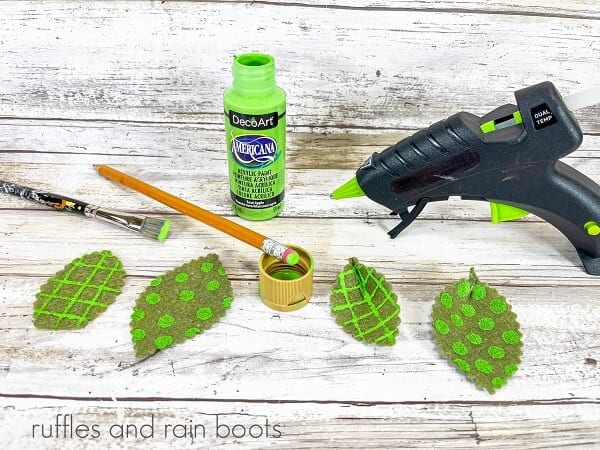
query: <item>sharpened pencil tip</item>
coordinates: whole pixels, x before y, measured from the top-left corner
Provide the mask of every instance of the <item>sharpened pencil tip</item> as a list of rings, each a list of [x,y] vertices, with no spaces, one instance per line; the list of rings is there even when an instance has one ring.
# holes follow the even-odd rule
[[[93,167],[95,170],[98,170],[101,165],[97,164],[94,164]]]

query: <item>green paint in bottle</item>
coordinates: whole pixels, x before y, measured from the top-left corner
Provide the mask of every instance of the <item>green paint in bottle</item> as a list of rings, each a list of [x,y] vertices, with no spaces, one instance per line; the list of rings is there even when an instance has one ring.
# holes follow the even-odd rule
[[[235,213],[242,218],[252,220],[266,220],[276,216],[283,210],[285,185],[286,105],[286,96],[284,91],[276,85],[274,57],[259,53],[248,53],[233,57],[233,85],[224,92],[225,124],[231,196]]]

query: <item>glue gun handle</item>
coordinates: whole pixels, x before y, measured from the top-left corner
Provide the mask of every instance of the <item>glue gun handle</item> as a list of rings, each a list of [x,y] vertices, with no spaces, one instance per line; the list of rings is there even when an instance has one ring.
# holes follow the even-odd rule
[[[519,196],[522,200],[514,198],[508,203],[526,210],[540,217],[554,226],[569,239],[576,249],[588,274],[600,275],[600,186],[581,173],[558,160],[554,165],[549,167],[545,176],[523,173],[521,179],[526,180],[526,185],[514,186],[512,192],[520,192]]]

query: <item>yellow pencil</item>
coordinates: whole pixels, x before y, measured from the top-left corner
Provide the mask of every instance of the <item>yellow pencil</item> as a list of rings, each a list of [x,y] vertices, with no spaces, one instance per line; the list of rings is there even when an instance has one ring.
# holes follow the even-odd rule
[[[220,216],[155,187],[106,165],[93,166],[104,177],[122,184],[132,189],[164,204],[182,213],[198,220],[255,247],[289,265],[296,265],[299,261],[299,255],[292,249],[276,241]]]

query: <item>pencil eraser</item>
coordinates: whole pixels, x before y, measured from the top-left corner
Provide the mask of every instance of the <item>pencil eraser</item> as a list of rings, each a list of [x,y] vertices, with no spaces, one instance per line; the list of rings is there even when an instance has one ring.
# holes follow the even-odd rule
[[[289,249],[285,252],[284,257],[284,262],[289,265],[296,265],[300,260],[298,253],[293,250]]]

